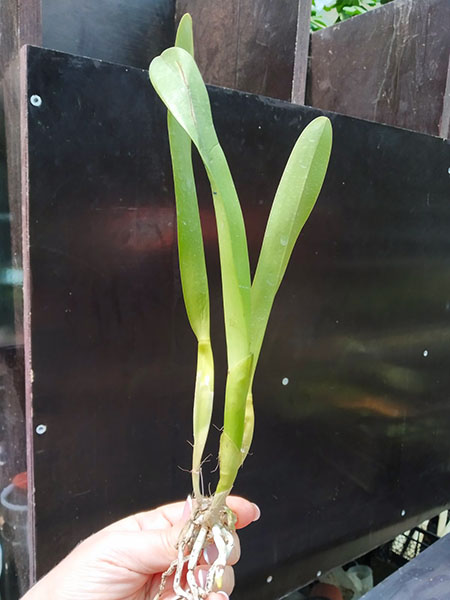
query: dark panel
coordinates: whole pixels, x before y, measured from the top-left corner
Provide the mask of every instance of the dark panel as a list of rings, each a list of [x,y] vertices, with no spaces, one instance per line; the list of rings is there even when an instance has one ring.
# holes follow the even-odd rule
[[[299,0],[291,0],[279,3],[268,0],[230,0],[226,2],[219,0],[177,0],[177,19],[187,12],[192,14],[194,22],[194,36],[196,44],[196,58],[205,80],[209,83],[283,99],[290,99],[291,96]]]
[[[275,305],[256,379],[256,436],[252,453],[237,481],[236,492],[248,495],[262,506],[263,519],[243,534],[243,559],[239,566],[236,598],[272,600],[323,571],[366,551],[448,505],[450,461],[449,415],[450,274],[449,144],[431,137],[332,114],[335,137],[334,151],[322,196],[306,228]],[[42,107],[29,107],[31,317],[34,425],[45,424],[47,433],[35,436],[37,556],[40,575],[87,533],[127,513],[187,495],[190,476],[181,470],[190,464],[191,402],[194,379],[195,343],[184,313],[177,270],[174,212],[163,108],[149,85],[147,72],[30,48],[28,92],[42,95]],[[296,135],[320,111],[212,87],[213,113],[243,203],[253,266],[274,191]],[[213,334],[218,372],[216,425],[220,425],[225,370],[216,238],[207,182],[199,168],[199,193],[206,240],[214,319]],[[211,451],[216,456],[218,432],[213,429]]]
[[[174,24],[175,0],[42,0],[43,34],[43,45],[49,48],[142,68],[147,68],[151,59],[173,44],[175,35]]]
[[[447,535],[396,572],[364,596],[364,600],[445,600],[449,597],[450,583],[449,567],[450,561],[450,536]]]
[[[311,35],[311,66],[307,94],[307,104],[321,108],[435,135],[439,135],[450,50],[450,2],[446,0],[397,0],[387,5]]]

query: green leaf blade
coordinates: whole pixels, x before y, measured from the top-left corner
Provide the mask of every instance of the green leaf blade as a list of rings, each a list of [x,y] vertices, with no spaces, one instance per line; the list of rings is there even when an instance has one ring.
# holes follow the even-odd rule
[[[242,213],[232,177],[224,154],[219,142],[214,128],[208,94],[200,73],[192,57],[184,50],[177,48],[169,48],[159,57],[153,60],[150,66],[150,78],[157,92],[169,110],[197,147],[207,172],[211,184],[218,231],[221,264],[228,360],[229,368],[238,363],[249,354],[250,288],[250,273],[245,228]]]
[[[193,27],[192,18],[189,13],[185,13],[180,20],[177,30],[175,42],[175,46],[183,49],[188,52],[192,56],[194,56],[194,50]]]
[[[209,293],[201,224],[191,157],[191,143],[189,138],[170,113],[168,119],[169,139],[176,199],[177,227],[180,271],[184,301],[190,324],[198,340],[209,339],[210,320]]]
[[[200,473],[203,454],[209,432],[213,406],[214,390],[214,365],[212,349],[210,341],[210,310],[208,282],[202,232],[192,161],[191,139],[169,111],[167,120],[176,202],[178,249],[181,283],[186,310],[191,327],[198,341],[197,372],[194,396],[193,417],[193,430],[192,479],[195,496],[200,498]],[[193,55],[193,41],[192,20],[189,15],[183,15],[177,31],[176,44]]]
[[[251,296],[252,323],[251,332],[251,350],[254,356],[254,369],[258,359],[265,331],[274,299],[284,275],[296,241],[315,204],[324,180],[331,152],[332,136],[331,122],[325,117],[318,117],[306,127],[296,142],[288,161],[278,187],[268,221],[252,287]]]

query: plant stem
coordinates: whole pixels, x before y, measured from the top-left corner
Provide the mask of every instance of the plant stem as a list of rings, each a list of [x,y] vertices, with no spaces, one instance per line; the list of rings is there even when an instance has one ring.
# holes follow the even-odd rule
[[[214,364],[211,343],[209,339],[206,340],[200,340],[198,346],[197,371],[194,397],[193,418],[193,426],[194,440],[192,466],[192,479],[194,494],[196,498],[200,498],[202,494],[200,484],[200,477],[202,458],[209,430],[213,406],[214,388]]]

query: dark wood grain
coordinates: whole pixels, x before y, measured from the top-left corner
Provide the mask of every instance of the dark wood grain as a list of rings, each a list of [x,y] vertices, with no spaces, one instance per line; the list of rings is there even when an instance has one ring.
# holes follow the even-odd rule
[[[446,84],[444,96],[443,107],[442,115],[440,125],[440,136],[444,138],[450,138],[450,59],[449,61]]]
[[[313,33],[311,37],[311,68],[307,94],[307,103],[321,108],[435,135],[439,135],[450,50],[450,2],[446,0],[396,0],[380,8],[327,29]]]
[[[8,375],[4,382],[10,412],[13,409],[16,416],[14,453],[15,459],[14,467],[21,466],[21,470],[27,470],[28,476],[29,509],[28,516],[28,544],[24,547],[17,545],[17,567],[19,575],[19,587],[22,595],[35,578],[34,523],[33,437],[30,430],[32,424],[30,395],[27,399],[25,379],[29,382],[32,375],[30,368],[26,368],[24,352],[25,323],[24,316],[29,314],[27,308],[28,290],[23,291],[22,287],[16,286],[13,293],[14,327],[14,338],[9,349],[1,348],[1,359],[5,358]],[[22,201],[28,190],[28,162],[26,74],[26,63],[27,47],[23,46],[9,62],[5,70],[2,84],[5,118],[5,140],[8,188],[8,199],[10,219],[11,267],[19,273],[24,269],[24,255],[23,248],[27,246],[27,241],[22,238],[25,231],[22,209],[28,205]]]
[[[186,12],[191,13],[194,23],[194,35],[196,47],[196,57],[205,80],[209,83],[283,99],[291,98],[299,0],[291,0],[284,2],[274,2],[270,0],[230,0],[226,2],[219,0],[177,0],[177,20]]]
[[[41,29],[41,0],[3,0],[0,3],[0,79],[1,79],[10,61],[14,59],[22,45],[27,44],[34,44],[38,45],[42,42]]]
[[[305,100],[306,87],[308,68],[308,58],[310,42],[310,34],[311,0],[299,0],[296,41],[294,69],[293,75],[292,98],[292,102],[299,104],[304,104]]]

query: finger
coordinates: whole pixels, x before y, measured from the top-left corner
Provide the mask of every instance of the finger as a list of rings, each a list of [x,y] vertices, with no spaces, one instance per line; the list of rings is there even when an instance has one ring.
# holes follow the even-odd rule
[[[222,591],[219,591],[209,595],[207,599],[208,600],[229,600],[229,596],[226,592]]]
[[[164,505],[152,510],[143,512],[127,517],[108,526],[102,531],[124,531],[156,529],[164,529],[179,523],[181,519],[185,521],[189,518],[189,512],[186,516],[186,502],[192,507],[191,503],[192,501],[188,499],[187,501],[172,503]],[[260,516],[260,511],[257,506],[243,498],[235,496],[231,496],[227,498],[227,504],[237,517],[236,528],[242,528],[254,521],[258,520]]]
[[[142,529],[152,529],[175,525],[182,519],[186,521],[191,513],[186,514],[186,502],[192,507],[192,501],[189,496],[187,501],[168,504],[162,506],[150,511],[140,513],[134,516],[140,524]],[[229,496],[227,499],[227,506],[236,514],[237,518],[236,528],[242,528],[259,519],[261,514],[258,506],[241,497],[235,496]]]
[[[204,549],[201,561],[201,565],[202,564],[212,565],[218,556],[218,551],[216,546],[213,542]],[[239,561],[241,553],[240,541],[236,533],[233,533],[233,539],[234,541],[232,550],[229,557],[228,556],[227,564],[232,565],[236,564]]]
[[[227,499],[227,505],[235,514],[237,518],[236,527],[238,529],[242,528],[259,519],[261,514],[259,507],[255,504],[241,497],[235,496],[229,496]]]
[[[229,595],[230,595],[234,588],[235,580],[234,571],[231,566],[226,566],[223,573],[222,582],[220,590],[214,585],[214,592],[222,591]],[[204,587],[206,583],[207,573],[208,575],[208,569],[200,566],[201,567],[196,567],[195,572],[196,579],[201,586]],[[223,597],[220,599],[223,600]]]
[[[177,556],[176,546],[180,530],[177,526],[159,530],[129,531],[105,531],[97,542],[103,547],[105,556],[116,553],[120,554],[121,565],[128,570],[145,574],[153,574],[164,572]]]
[[[151,529],[163,529],[177,525],[181,522],[185,523],[191,515],[192,509],[192,500],[189,495],[185,501],[164,505],[153,510],[136,514],[134,517],[142,530]]]
[[[102,531],[135,531],[153,529],[164,529],[172,526],[176,523],[183,519],[185,507],[187,501],[182,502],[178,502],[162,506],[155,509],[134,514],[111,524],[104,528]],[[189,516],[190,510],[187,515],[186,520]]]

